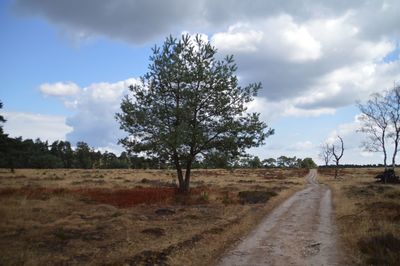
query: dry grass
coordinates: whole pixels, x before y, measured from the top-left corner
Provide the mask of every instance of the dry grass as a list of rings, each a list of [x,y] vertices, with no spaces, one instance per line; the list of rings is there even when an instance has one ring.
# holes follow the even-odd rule
[[[328,169],[319,170],[319,178],[333,189],[333,201],[336,219],[338,224],[340,235],[344,249],[347,255],[347,260],[349,265],[399,265],[400,259],[400,185],[387,185],[376,183],[374,177],[384,169],[342,169],[340,173],[340,179],[334,180],[332,176],[332,171]]]
[[[0,265],[36,265],[75,264],[96,265],[100,264],[163,265],[212,265],[223,251],[254,227],[257,222],[276,205],[304,186],[304,177],[307,171],[301,170],[260,170],[195,170],[193,174],[193,187],[191,196],[177,195],[175,187],[175,172],[166,170],[18,170],[13,174],[0,169]],[[251,197],[249,201],[244,201],[243,196]],[[267,202],[253,204],[259,200]]]

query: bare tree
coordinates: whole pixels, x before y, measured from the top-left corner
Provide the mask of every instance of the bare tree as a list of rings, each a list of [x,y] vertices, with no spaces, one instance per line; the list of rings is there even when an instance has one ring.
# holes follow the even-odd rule
[[[330,159],[331,161],[332,156],[332,152],[328,143],[325,143],[320,146],[321,151],[319,155],[320,158],[324,160],[325,164],[325,166],[328,166]]]
[[[383,163],[384,161],[385,172],[387,169],[387,142],[390,119],[390,114],[388,102],[388,97],[379,93],[371,94],[371,99],[364,104],[359,103],[358,106],[362,114],[361,116],[362,126],[358,131],[367,134],[368,139],[362,143],[362,145],[366,151],[375,152],[382,152],[384,156]],[[393,113],[393,117],[397,114]]]
[[[399,147],[400,135],[400,86],[395,84],[393,89],[389,91],[386,97],[387,99],[387,105],[389,109],[389,114],[390,122],[392,129],[392,130],[391,134],[388,134],[392,137],[393,145],[394,145],[392,159],[392,167],[394,172],[396,165],[396,158]]]
[[[336,137],[339,139],[340,143],[339,145],[334,143],[330,146],[330,148],[333,158],[334,156],[334,161],[336,165],[335,170],[335,179],[337,178],[338,174],[339,163],[341,158],[342,158],[344,151],[344,146],[343,139],[339,136]]]

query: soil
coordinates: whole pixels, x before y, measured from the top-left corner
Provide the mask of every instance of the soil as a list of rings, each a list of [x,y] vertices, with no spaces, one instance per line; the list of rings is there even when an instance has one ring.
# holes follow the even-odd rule
[[[317,170],[311,170],[307,178],[308,184],[306,188],[296,193],[291,197],[279,206],[269,215],[245,238],[238,243],[238,245],[221,258],[219,265],[320,265],[339,265],[338,254],[339,251],[336,240],[336,229],[332,221],[331,192],[329,188],[318,183],[316,179],[317,174]]]

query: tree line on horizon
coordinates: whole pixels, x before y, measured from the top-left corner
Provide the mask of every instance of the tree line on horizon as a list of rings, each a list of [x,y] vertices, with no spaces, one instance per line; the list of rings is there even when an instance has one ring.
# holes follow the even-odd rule
[[[7,168],[11,169],[22,168],[46,169],[61,168],[70,169],[72,168],[85,169],[166,169],[171,168],[171,162],[154,157],[139,156],[135,154],[124,151],[118,155],[108,151],[102,152],[91,147],[83,141],[77,142],[75,148],[69,141],[57,140],[50,144],[48,141],[43,141],[39,138],[34,140],[30,139],[23,139],[22,137],[12,138],[4,133],[2,125],[0,124],[0,168]],[[221,152],[213,152],[193,163],[193,168],[285,168],[314,168],[317,166],[311,158],[303,158],[289,157],[283,155],[277,158],[270,158],[262,160],[257,156],[237,156],[233,158],[227,153]],[[0,116],[0,123],[6,122],[3,116]],[[2,107],[2,102],[0,102],[0,110]]]
[[[165,169],[172,168],[169,162],[153,157],[151,158],[128,153],[124,151],[117,155],[115,153],[107,151],[103,152],[96,150],[84,142],[78,142],[74,148],[69,141],[58,140],[51,143],[39,139],[34,140],[30,139],[22,139],[22,137],[12,138],[1,132],[0,168],[6,168],[13,169],[22,168],[45,169],[63,168],[68,169],[76,168],[81,169]],[[313,168],[317,166],[310,157],[304,159],[293,157],[281,156],[276,159],[270,158],[262,160],[257,156],[245,156],[232,159],[227,157],[222,154],[213,154],[193,163],[193,168],[203,168],[207,169],[220,168]]]

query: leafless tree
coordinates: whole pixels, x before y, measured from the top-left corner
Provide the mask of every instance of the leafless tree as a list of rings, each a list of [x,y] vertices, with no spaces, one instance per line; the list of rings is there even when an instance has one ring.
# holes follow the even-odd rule
[[[388,102],[388,97],[379,93],[371,94],[371,98],[364,104],[357,104],[362,114],[361,117],[362,126],[358,131],[367,134],[368,139],[362,143],[362,145],[366,151],[375,152],[383,152],[384,158],[383,160],[385,169],[386,171],[387,167],[387,138],[389,137],[388,130],[389,132],[390,114]]]
[[[338,136],[336,137],[340,140],[340,144],[334,143],[330,146],[330,148],[332,155],[335,158],[333,159],[336,165],[335,170],[335,179],[337,178],[338,174],[339,163],[341,158],[342,158],[344,151],[344,145],[342,137]]]
[[[331,161],[332,156],[332,152],[328,143],[325,143],[321,145],[320,148],[321,151],[320,152],[319,157],[324,160],[325,164],[325,166],[328,166],[330,159]]]
[[[385,171],[387,170],[388,146],[393,152],[391,162],[391,164],[394,171],[396,164],[396,159],[399,148],[400,140],[400,86],[395,84],[393,88],[382,93],[378,93],[372,94],[370,99],[364,104],[358,104],[359,108],[362,114],[361,118],[362,126],[359,131],[367,134],[368,138],[363,144],[365,150],[373,152],[383,152]]]
[[[399,147],[400,135],[400,86],[395,84],[393,89],[387,94],[387,102],[389,109],[389,116],[392,129],[393,132],[389,135],[392,137],[393,145],[394,145],[392,159],[392,166],[393,170],[395,170],[396,164],[396,158]]]

